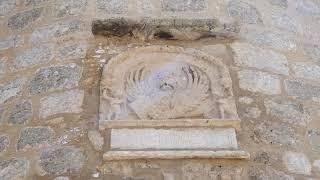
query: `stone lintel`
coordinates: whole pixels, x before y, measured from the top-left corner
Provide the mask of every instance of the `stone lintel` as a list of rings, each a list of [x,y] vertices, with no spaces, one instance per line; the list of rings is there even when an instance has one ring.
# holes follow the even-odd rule
[[[206,159],[224,159],[245,160],[249,160],[250,158],[250,154],[244,151],[108,151],[110,152],[106,152],[103,156],[104,160],[108,161],[121,160],[126,160],[147,159],[189,159],[193,158]]]
[[[152,39],[155,37],[163,39],[186,40],[196,40],[201,38],[212,37],[216,38],[217,37],[221,38],[232,39],[236,38],[240,31],[240,26],[238,22],[232,19],[222,22],[218,19],[213,18],[205,19],[177,19],[165,18],[161,19],[127,18],[111,18],[107,19],[94,19],[92,25],[92,31],[94,35],[102,35],[108,37],[116,36],[118,37],[122,37],[126,35],[137,35],[136,33],[140,32],[142,36],[148,39]],[[189,34],[187,36],[182,34]],[[197,34],[196,36],[193,34]]]
[[[242,130],[240,125],[241,121],[239,120],[231,120],[225,119],[221,120],[217,119],[167,119],[165,120],[113,120],[115,121],[109,120],[101,121],[99,122],[99,126],[100,130],[111,129],[132,128],[138,127],[139,128],[162,128],[183,127],[208,127],[212,128],[229,127],[233,128],[238,131]]]

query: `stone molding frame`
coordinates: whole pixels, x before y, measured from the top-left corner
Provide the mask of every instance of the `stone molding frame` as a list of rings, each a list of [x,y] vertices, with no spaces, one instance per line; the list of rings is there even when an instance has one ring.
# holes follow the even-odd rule
[[[167,158],[171,159],[182,158],[214,158],[249,159],[249,154],[243,151],[239,151],[236,136],[236,130],[240,130],[240,120],[238,116],[233,95],[232,82],[228,69],[221,60],[194,49],[171,46],[152,45],[129,50],[111,59],[104,67],[100,87],[100,94],[99,126],[100,130],[111,129],[111,135],[109,151],[104,154],[104,160],[113,160],[155,158]],[[144,142],[144,135],[150,139]],[[129,145],[125,142],[127,138],[131,142]]]

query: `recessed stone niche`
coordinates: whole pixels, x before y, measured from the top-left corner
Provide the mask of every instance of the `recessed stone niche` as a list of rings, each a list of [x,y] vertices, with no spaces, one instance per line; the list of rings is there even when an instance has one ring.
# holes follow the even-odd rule
[[[105,23],[97,22],[93,28],[93,32],[111,38],[115,36],[119,38],[129,38],[127,36],[142,37],[134,33],[143,34],[144,45],[125,50],[113,57],[104,65],[100,85],[100,95],[99,124],[100,130],[110,130],[110,145],[104,155],[104,160],[147,159],[211,158],[242,159],[249,159],[249,154],[238,149],[236,132],[240,130],[240,120],[237,113],[232,87],[232,82],[229,71],[225,64],[223,59],[205,53],[194,48],[185,48],[184,45],[200,38],[211,37],[213,41],[220,37],[227,39],[234,36],[235,32],[230,33],[225,29],[219,30],[220,25],[209,23],[205,20],[201,26],[195,26],[191,24],[177,26],[169,25],[149,26],[139,31],[139,23],[127,23],[122,20],[117,23],[114,21]],[[162,40],[170,38],[171,42]],[[171,45],[173,40],[176,45]]]

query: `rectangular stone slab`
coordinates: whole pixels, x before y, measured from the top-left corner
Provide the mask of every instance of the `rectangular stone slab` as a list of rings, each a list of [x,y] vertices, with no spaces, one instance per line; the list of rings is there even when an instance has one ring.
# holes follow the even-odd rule
[[[145,150],[149,149],[160,150],[167,150],[174,149],[172,150],[199,149],[212,149],[216,150],[221,149],[238,149],[235,128],[219,128],[215,129],[205,128],[185,128],[163,129],[158,129],[146,128],[144,129],[112,129],[111,132],[111,146],[110,144],[112,150]]]
[[[108,151],[110,152],[106,152],[103,156],[104,160],[108,161],[125,160],[146,159],[189,159],[193,158],[204,159],[230,159],[249,160],[250,158],[250,154],[244,151]]]

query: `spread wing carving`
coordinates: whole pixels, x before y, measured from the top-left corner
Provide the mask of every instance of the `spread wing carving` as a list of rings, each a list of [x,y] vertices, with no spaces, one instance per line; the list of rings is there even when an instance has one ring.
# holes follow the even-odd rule
[[[177,82],[183,84],[182,86],[173,85],[168,82],[160,83],[158,79],[150,79],[145,76],[147,71],[146,71],[145,67],[138,68],[128,73],[126,77],[126,86],[127,98],[130,105],[138,115],[141,118],[164,119],[187,117],[188,113],[196,109],[208,98],[210,84],[207,76],[198,68],[189,65],[187,66],[182,66],[179,73],[184,75],[187,82],[183,83],[181,77],[175,77]],[[165,90],[161,89],[165,86],[171,87]]]

